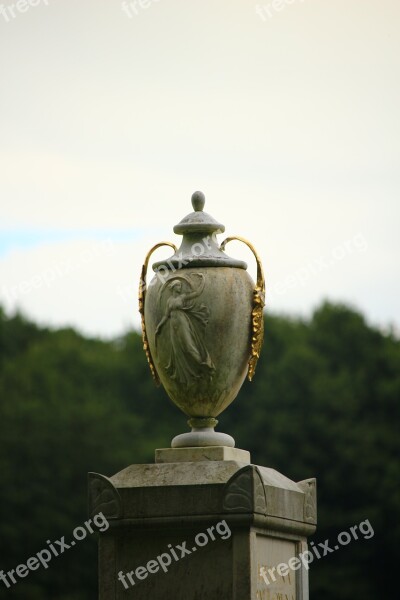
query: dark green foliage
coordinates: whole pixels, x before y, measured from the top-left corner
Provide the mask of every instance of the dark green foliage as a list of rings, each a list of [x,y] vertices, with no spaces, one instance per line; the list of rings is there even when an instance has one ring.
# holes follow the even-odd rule
[[[400,341],[368,326],[360,314],[346,306],[325,304],[316,311],[310,322],[268,315],[266,319],[266,342],[253,384],[245,383],[238,400],[221,416],[221,429],[235,436],[238,447],[250,449],[254,463],[273,467],[296,481],[315,476],[318,480],[319,525],[313,541],[335,540],[339,533],[368,518],[376,532],[371,540],[359,539],[317,562],[311,567],[311,598],[329,600],[370,600],[395,594],[392,574],[399,559],[400,519],[400,418]],[[1,487],[0,568],[8,572],[46,546],[46,540],[69,539],[74,528],[86,521],[86,473],[91,470],[110,475],[132,463],[153,461],[154,448],[168,446],[173,435],[186,430],[185,419],[151,380],[138,333],[132,332],[114,343],[88,339],[69,329],[54,331],[37,327],[19,315],[8,319],[0,308],[0,461]],[[96,541],[90,536],[50,563],[49,569],[32,572],[9,590],[0,581],[0,597],[33,600],[96,600]]]

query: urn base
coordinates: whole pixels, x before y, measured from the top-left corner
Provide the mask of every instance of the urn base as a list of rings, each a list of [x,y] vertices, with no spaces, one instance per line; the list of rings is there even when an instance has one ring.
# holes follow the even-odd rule
[[[181,434],[174,437],[171,443],[171,448],[197,447],[220,446],[234,448],[235,446],[235,442],[234,438],[227,434],[220,432],[215,432],[212,427],[202,428],[197,428],[193,427],[191,432]]]

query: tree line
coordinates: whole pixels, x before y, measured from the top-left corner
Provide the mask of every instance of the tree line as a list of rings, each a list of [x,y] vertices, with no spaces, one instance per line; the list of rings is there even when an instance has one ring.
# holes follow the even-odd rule
[[[234,436],[237,447],[250,450],[253,463],[274,468],[296,481],[316,476],[318,488],[318,528],[311,541],[335,540],[340,532],[368,519],[375,533],[370,539],[359,539],[314,563],[310,571],[310,598],[327,600],[374,599],[396,594],[395,575],[399,557],[400,523],[400,369],[400,342],[395,335],[370,326],[358,311],[346,305],[323,303],[308,320],[267,314],[265,318],[266,340],[253,383],[245,383],[237,399],[220,417],[220,429]],[[72,329],[51,329],[38,326],[20,314],[8,315],[0,307],[0,464],[1,484],[0,571],[13,569],[43,548],[47,540],[57,540],[86,520],[86,473],[91,470],[110,476],[130,464],[154,461],[154,448],[168,447],[173,436],[187,430],[186,419],[151,380],[138,331],[131,331],[112,341],[89,338]],[[8,589],[0,580],[0,598],[35,600],[95,600],[97,596],[96,537],[91,536],[52,562],[48,569],[39,569]]]

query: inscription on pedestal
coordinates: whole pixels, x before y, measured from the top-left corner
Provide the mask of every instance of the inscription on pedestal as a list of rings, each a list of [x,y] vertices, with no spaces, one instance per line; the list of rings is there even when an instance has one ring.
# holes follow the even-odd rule
[[[257,535],[256,549],[257,553],[257,585],[256,600],[297,600],[296,595],[296,579],[297,573],[289,568],[285,568],[291,558],[296,556],[296,543],[294,542]]]

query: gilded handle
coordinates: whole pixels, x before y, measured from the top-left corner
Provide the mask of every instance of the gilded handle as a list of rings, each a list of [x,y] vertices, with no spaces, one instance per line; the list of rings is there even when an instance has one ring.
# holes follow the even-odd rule
[[[227,243],[234,240],[239,241],[247,245],[252,252],[256,260],[257,268],[257,281],[253,293],[252,325],[251,340],[251,355],[249,361],[248,378],[251,382],[255,373],[257,363],[259,358],[264,337],[264,328],[263,309],[265,305],[265,282],[262,264],[260,259],[253,245],[244,238],[236,236],[232,236],[224,240],[220,246],[220,250],[224,251]]]
[[[139,311],[141,315],[141,322],[143,346],[151,372],[151,373],[158,387],[160,384],[160,380],[156,368],[154,364],[149,345],[147,335],[145,321],[145,303],[147,284],[146,280],[149,260],[154,251],[163,246],[170,246],[176,253],[177,248],[173,243],[167,242],[161,242],[153,246],[147,254],[141,270],[141,277],[139,285]]]

